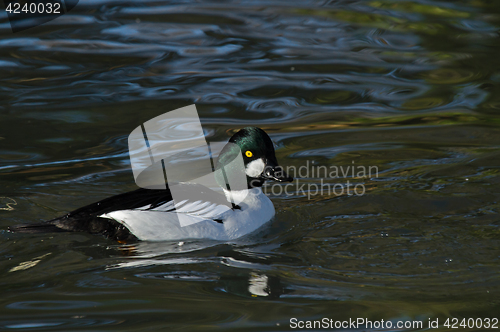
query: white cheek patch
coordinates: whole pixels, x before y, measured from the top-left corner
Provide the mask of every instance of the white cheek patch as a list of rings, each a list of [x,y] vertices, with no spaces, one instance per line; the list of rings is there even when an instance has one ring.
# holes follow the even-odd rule
[[[265,166],[265,165],[264,161],[260,158],[255,160],[254,160],[247,164],[245,172],[249,177],[253,177],[255,178],[260,176],[264,170]]]

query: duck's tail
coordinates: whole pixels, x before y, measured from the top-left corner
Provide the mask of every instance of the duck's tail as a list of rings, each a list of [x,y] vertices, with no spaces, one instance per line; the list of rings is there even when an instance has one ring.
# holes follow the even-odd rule
[[[49,222],[43,222],[45,223],[31,224],[24,224],[12,226],[8,226],[8,230],[12,232],[19,233],[31,234],[38,233],[63,232],[67,231],[61,228],[60,228],[53,224]]]

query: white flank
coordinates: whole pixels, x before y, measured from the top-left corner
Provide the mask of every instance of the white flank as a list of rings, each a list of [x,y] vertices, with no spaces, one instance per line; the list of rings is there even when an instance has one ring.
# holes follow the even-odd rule
[[[223,205],[216,205],[208,209],[203,209],[195,212],[165,212],[139,209],[114,211],[100,216],[101,217],[113,219],[127,227],[138,239],[148,241],[180,240],[189,239],[198,239],[231,240],[241,237],[254,231],[272,219],[275,213],[273,202],[263,193],[261,188],[254,188],[237,192],[231,192],[232,196],[240,195],[245,198],[239,205],[241,209],[232,210]],[[178,213],[197,221],[198,222],[182,227],[179,221]],[[193,202],[198,207],[205,207],[203,202]],[[223,223],[218,223],[212,219],[220,219]]]

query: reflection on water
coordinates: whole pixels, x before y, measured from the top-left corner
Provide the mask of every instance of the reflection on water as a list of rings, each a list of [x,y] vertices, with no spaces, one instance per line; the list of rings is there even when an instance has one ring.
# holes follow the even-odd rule
[[[483,0],[443,1],[268,1],[264,2],[162,1],[120,2],[109,0],[82,1],[69,14],[29,31],[12,34],[5,14],[0,14],[0,208],[1,300],[0,328],[56,331],[100,329],[132,330],[178,328],[244,330],[287,330],[292,316],[302,320],[322,319],[423,320],[452,317],[498,317],[500,238],[498,215],[500,75],[498,71],[500,8],[496,2]],[[290,194],[273,195],[278,217],[253,235],[227,244],[214,241],[118,244],[88,234],[15,234],[4,231],[8,225],[47,220],[88,203],[135,188],[128,158],[127,137],[136,126],[165,112],[196,103],[209,142],[223,141],[240,128],[251,124],[266,129],[276,144],[279,163],[291,167],[346,167],[350,165],[377,166],[378,177],[324,178],[315,173],[299,178],[306,187],[349,182],[364,184],[366,195],[311,195],[295,186]]]

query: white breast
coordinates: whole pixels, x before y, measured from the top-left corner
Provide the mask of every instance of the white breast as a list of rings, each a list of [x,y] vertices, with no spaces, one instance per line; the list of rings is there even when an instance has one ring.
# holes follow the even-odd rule
[[[275,213],[274,207],[270,199],[262,191],[260,187],[238,192],[231,192],[235,195],[240,195],[245,198],[239,205],[242,209],[228,210],[215,217],[222,220],[222,224],[202,216],[189,213],[184,215],[194,222],[187,225],[179,222],[178,214],[183,212],[167,212],[135,209],[115,211],[101,216],[101,217],[113,219],[127,227],[138,239],[148,241],[180,240],[187,239],[201,239],[230,240],[238,238],[252,232],[271,220]]]

